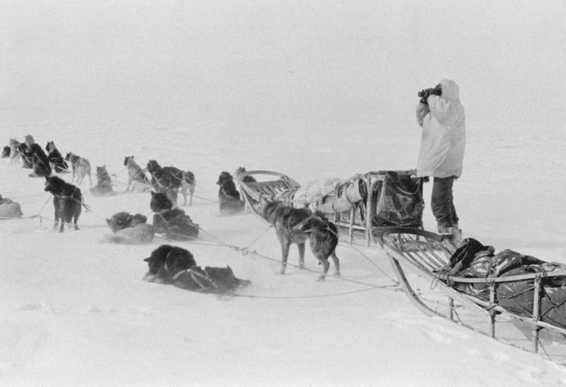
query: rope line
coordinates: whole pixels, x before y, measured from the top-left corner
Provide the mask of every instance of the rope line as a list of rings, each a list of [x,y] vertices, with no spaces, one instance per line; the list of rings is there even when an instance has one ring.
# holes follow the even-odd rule
[[[211,233],[201,228],[199,230],[209,235],[218,241],[219,245],[238,251],[243,255],[251,254],[256,256],[273,262],[280,263],[281,260],[260,253],[255,250],[251,250],[248,248],[239,246],[225,242]],[[375,284],[346,277],[342,276],[336,277],[336,278],[346,282],[354,283],[368,287],[381,286]],[[320,274],[319,271],[305,266],[306,267],[301,268],[298,264],[288,263],[287,262],[287,266],[291,266],[297,268],[316,274]],[[384,288],[397,288],[399,283],[395,282],[389,285],[384,285]]]

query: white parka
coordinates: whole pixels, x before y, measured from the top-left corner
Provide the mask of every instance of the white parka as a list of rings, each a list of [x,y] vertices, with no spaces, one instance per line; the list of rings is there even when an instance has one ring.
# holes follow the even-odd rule
[[[442,89],[441,96],[430,95],[427,100],[428,106],[421,103],[417,106],[417,120],[422,127],[422,134],[420,150],[417,165],[417,176],[422,177],[429,176],[442,178],[454,176],[458,177],[462,174],[465,145],[465,112],[459,98],[459,89],[457,83],[451,80],[444,80],[440,82]]]

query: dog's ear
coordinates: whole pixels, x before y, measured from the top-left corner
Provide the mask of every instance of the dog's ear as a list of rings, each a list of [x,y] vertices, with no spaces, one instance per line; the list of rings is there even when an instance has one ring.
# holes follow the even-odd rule
[[[110,225],[111,221],[111,220],[107,218],[105,219],[107,224]]]
[[[151,261],[151,257],[148,257],[143,259],[145,260],[143,261],[147,262]]]

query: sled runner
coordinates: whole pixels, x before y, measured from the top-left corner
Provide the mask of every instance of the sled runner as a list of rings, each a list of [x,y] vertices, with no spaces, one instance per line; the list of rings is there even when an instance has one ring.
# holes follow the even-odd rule
[[[541,341],[540,334],[543,329],[566,335],[566,273],[565,266],[543,261],[508,250],[493,255],[493,247],[480,245],[486,249],[476,249],[472,255],[464,251],[471,246],[469,239],[464,241],[469,245],[457,249],[437,234],[422,230],[403,228],[384,229],[377,238],[389,257],[394,270],[408,297],[421,311],[428,315],[442,317],[455,321],[454,299],[475,305],[488,314],[489,322],[490,336],[496,339],[496,329],[497,316],[503,316],[519,324],[530,327],[532,334],[532,347],[534,352],[538,352]],[[406,264],[425,277],[440,285],[449,295],[447,312],[443,313],[429,305],[411,286],[402,265]],[[486,275],[473,276],[475,261],[483,265],[487,263],[489,271]]]

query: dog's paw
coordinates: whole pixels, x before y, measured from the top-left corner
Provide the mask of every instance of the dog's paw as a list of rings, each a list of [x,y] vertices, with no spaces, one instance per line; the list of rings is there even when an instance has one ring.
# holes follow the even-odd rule
[[[317,280],[318,281],[324,281],[325,279],[325,275],[320,275]]]

